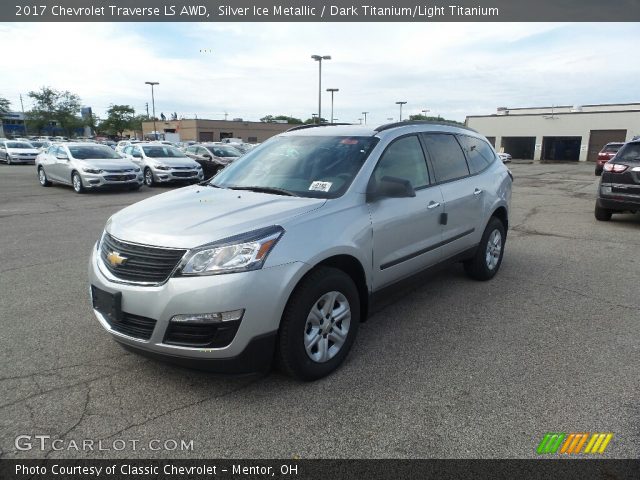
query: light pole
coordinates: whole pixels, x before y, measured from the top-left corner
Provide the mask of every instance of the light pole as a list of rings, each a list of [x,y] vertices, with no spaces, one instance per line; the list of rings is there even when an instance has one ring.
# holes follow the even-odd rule
[[[367,122],[367,114],[370,112],[362,112],[362,113],[364,116],[364,123],[366,126]]]
[[[334,122],[334,115],[333,117],[334,111],[334,93],[339,91],[339,89],[337,88],[327,88],[326,91],[331,92],[331,124],[335,123]]]
[[[154,94],[154,87],[155,85],[159,85],[159,82],[155,82],[147,81],[144,83],[147,84],[151,86],[152,100],[153,126],[154,124],[154,137],[156,141],[158,139],[158,135],[156,125],[155,105]]]
[[[319,114],[315,113],[310,114],[312,115],[313,123],[315,124],[317,123],[316,119],[318,118],[317,115]]]
[[[313,55],[310,57],[319,63],[319,82],[318,105],[318,123],[321,123],[322,116],[321,115],[321,80],[322,64],[322,60],[330,60],[332,56],[326,55],[323,56],[319,55]]]
[[[396,101],[398,102],[394,102],[399,105],[400,112],[399,116],[399,120],[401,123],[402,119],[402,106],[408,102],[406,101]]]
[[[424,109],[420,111],[424,114],[422,115],[426,117],[426,114],[430,112],[430,110],[428,109]]]
[[[359,124],[363,124],[362,123],[363,118],[358,118],[359,122]]]

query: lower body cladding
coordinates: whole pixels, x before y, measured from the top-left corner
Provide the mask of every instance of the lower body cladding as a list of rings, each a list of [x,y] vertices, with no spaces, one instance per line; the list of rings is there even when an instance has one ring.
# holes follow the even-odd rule
[[[302,271],[303,264],[293,263],[246,272],[194,277],[173,277],[160,286],[144,286],[113,282],[102,273],[98,253],[94,247],[89,267],[93,310],[101,325],[125,348],[144,355],[190,367],[223,373],[245,373],[266,371],[271,367],[280,320],[288,298]]]
[[[597,200],[597,205],[601,208],[613,211],[617,211],[621,212],[626,211],[640,211],[640,185],[626,184],[602,184],[600,187],[600,194]]]

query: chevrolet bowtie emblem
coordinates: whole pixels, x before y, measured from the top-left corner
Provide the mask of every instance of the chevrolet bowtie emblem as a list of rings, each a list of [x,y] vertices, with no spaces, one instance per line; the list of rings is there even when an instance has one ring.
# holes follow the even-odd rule
[[[123,264],[127,261],[127,257],[125,257],[121,256],[118,252],[113,251],[107,255],[107,259],[112,266],[115,267],[119,266]]]

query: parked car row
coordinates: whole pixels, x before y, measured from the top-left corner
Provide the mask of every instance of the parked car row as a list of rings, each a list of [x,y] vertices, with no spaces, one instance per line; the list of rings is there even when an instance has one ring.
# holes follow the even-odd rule
[[[137,190],[145,183],[150,187],[162,182],[196,183],[205,179],[203,169],[198,163],[173,147],[157,144],[143,144],[127,147],[137,149],[129,155],[122,155],[105,145],[78,142],[54,144],[36,157],[35,164],[41,186],[48,187],[54,182],[72,186],[76,193],[82,193],[88,190],[108,186],[119,186]]]

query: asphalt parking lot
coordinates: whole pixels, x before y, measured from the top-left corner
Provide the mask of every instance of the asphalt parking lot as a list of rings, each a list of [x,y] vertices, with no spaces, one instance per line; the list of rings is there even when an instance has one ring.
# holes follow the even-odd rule
[[[614,432],[605,457],[637,458],[640,453],[640,378],[638,371],[640,336],[640,214],[615,216],[611,222],[596,222],[593,212],[597,182],[592,165],[554,165],[512,165],[515,178],[510,230],[503,267],[493,282],[479,283],[466,278],[460,266],[451,267],[405,293],[361,325],[358,339],[344,366],[329,377],[314,383],[297,383],[276,372],[265,376],[223,377],[166,365],[125,352],[103,330],[90,310],[86,269],[89,252],[109,216],[121,208],[167,189],[77,194],[67,187],[40,188],[33,166],[0,166],[0,454],[7,458],[51,457],[86,458],[132,457],[245,458],[536,458],[536,447],[546,432]],[[39,435],[63,439],[62,450],[17,450],[13,442],[18,435]],[[149,450],[149,440],[193,440],[193,451]],[[71,444],[85,439],[102,440],[103,451],[76,451]],[[114,451],[114,439],[127,441],[126,450]],[[139,440],[134,452],[130,440]]]

